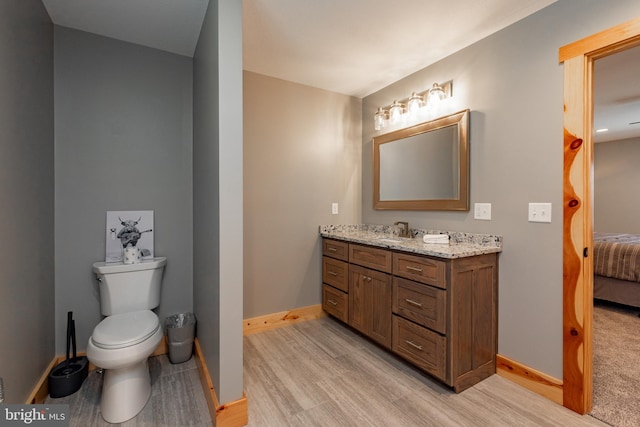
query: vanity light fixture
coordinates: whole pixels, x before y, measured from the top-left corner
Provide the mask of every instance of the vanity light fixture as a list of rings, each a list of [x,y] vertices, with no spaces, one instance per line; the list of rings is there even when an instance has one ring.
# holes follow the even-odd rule
[[[397,123],[401,120],[404,113],[405,113],[404,104],[400,103],[396,100],[395,100],[391,106],[389,110],[389,122],[393,124]]]
[[[412,93],[408,100],[407,107],[407,114],[413,118],[417,116],[419,110],[423,105],[423,96],[419,95],[415,92]]]
[[[395,100],[391,105],[384,107],[379,107],[374,116],[374,129],[377,131],[382,130],[390,124],[393,125],[399,123],[407,118],[412,119],[416,118],[423,108],[435,109],[439,103],[452,96],[452,80],[442,84],[434,83],[431,88],[422,92],[412,92],[408,98],[400,100]]]
[[[429,104],[436,105],[443,101],[447,96],[444,90],[441,86],[436,83],[434,83],[432,88],[429,91],[428,99]]]
[[[386,111],[381,107],[379,107],[374,117],[374,124],[375,130],[379,130],[383,129],[386,125],[386,120],[387,122],[388,118]]]

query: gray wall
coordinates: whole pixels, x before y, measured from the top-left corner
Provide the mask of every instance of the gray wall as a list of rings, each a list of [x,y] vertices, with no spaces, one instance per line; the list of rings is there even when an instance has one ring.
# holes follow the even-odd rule
[[[242,3],[234,0],[210,0],[207,12],[194,57],[194,149],[193,176],[194,208],[194,310],[198,319],[198,337],[220,403],[224,404],[241,398],[243,393],[242,358],[243,241],[242,206]]]
[[[53,76],[53,26],[40,0],[2,0],[0,6],[0,159],[0,286],[0,375],[4,380],[6,403],[24,403],[38,380],[54,356],[54,246],[53,229],[54,225]]]
[[[244,317],[249,318],[320,303],[321,250],[318,229],[319,224],[358,223],[360,215],[361,161],[361,103],[359,99],[245,71],[244,78]],[[331,202],[339,202],[339,215],[331,215]]]
[[[558,48],[562,46],[640,15],[640,3],[635,0],[606,1],[600,0],[561,0],[539,12],[388,87],[365,98],[363,106],[363,222],[385,224],[404,219],[415,227],[497,234],[504,235],[504,250],[500,257],[499,324],[499,353],[558,378],[562,378],[562,161],[563,66],[558,63]],[[372,191],[371,142],[375,109],[427,87],[434,82],[442,82],[452,79],[455,98],[448,112],[471,108],[471,203],[482,202],[492,203],[492,221],[473,220],[473,209],[469,212],[416,212],[376,211],[372,209]],[[536,224],[527,222],[527,206],[529,202],[553,202],[552,224]]]
[[[65,342],[66,311],[74,311],[79,350],[84,350],[94,327],[101,319],[97,283],[91,270],[92,263],[105,258],[105,220],[107,210],[154,210],[154,248],[156,256],[166,256],[168,261],[163,280],[159,315],[162,320],[167,314],[193,310],[192,266],[192,62],[190,58],[62,27],[55,26],[55,183],[56,351],[63,354]]]
[[[640,157],[640,138],[622,140],[599,143],[594,145],[594,230],[600,232],[607,232],[640,234],[640,222],[636,216],[640,209],[640,169],[637,164]]]

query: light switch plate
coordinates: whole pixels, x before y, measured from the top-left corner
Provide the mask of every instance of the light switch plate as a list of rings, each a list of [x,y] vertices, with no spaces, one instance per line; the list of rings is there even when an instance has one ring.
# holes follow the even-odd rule
[[[475,203],[474,206],[474,219],[483,220],[491,220],[491,203]]]
[[[338,203],[332,203],[332,214],[336,215],[337,214],[339,213]]]
[[[532,222],[551,223],[552,203],[529,203],[528,217],[528,221]]]

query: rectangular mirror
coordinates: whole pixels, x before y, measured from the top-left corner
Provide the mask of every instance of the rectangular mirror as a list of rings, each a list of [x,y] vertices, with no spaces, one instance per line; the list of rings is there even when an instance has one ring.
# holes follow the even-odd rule
[[[469,138],[468,131],[469,109],[448,116],[395,131],[373,138],[374,209],[405,210],[469,210]]]

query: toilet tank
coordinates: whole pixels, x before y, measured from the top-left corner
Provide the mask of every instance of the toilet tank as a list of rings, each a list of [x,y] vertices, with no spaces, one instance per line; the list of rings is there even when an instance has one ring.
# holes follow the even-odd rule
[[[95,262],[92,269],[99,281],[101,313],[106,316],[154,308],[160,304],[160,293],[163,271],[166,264],[166,257],[157,257],[134,264]]]

